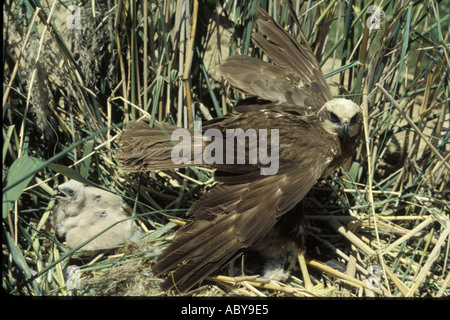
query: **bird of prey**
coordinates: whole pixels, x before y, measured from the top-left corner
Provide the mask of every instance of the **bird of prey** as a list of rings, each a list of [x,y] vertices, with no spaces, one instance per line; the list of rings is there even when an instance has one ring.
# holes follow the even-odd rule
[[[329,175],[353,155],[360,141],[362,116],[359,106],[347,99],[333,99],[318,63],[304,37],[300,43],[290,35],[262,9],[257,8],[257,23],[260,33],[253,34],[253,42],[269,56],[271,63],[250,57],[237,55],[230,57],[220,68],[221,74],[235,89],[253,97],[245,100],[235,108],[237,112],[207,121],[203,125],[202,130],[215,129],[226,135],[228,129],[279,129],[279,169],[275,175],[261,175],[260,169],[264,164],[260,162],[241,164],[210,164],[215,170],[215,179],[222,183],[199,198],[188,211],[189,220],[176,234],[175,238],[159,257],[153,268],[155,274],[168,274],[161,286],[165,291],[174,288],[180,292],[185,292],[215,271],[242,254],[246,249],[253,248],[270,256],[293,244],[297,247],[303,246],[302,214],[297,206],[318,180]],[[184,165],[172,162],[170,151],[174,146],[167,137],[176,127],[164,124],[154,129],[138,121],[128,125],[121,137],[117,158],[126,170],[138,172],[159,169],[171,169]],[[208,147],[209,139],[203,139],[202,148]]]
[[[129,209],[119,196],[104,190],[90,186],[86,187],[81,183],[75,180],[70,180],[58,186],[58,193],[53,196],[58,200],[53,211],[52,223],[58,236],[65,238],[68,248],[74,248],[110,227],[112,227],[82,247],[83,250],[94,250],[112,248],[117,246],[130,239],[138,239],[140,231],[136,224],[127,220],[129,213]]]

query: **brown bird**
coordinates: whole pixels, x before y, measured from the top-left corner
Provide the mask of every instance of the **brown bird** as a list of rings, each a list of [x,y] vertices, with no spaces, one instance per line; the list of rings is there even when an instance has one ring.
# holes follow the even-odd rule
[[[236,55],[229,58],[220,68],[220,72],[234,88],[255,98],[248,99],[235,108],[238,112],[204,122],[202,128],[203,138],[200,142],[191,137],[194,148],[200,144],[202,153],[216,141],[209,136],[207,132],[213,132],[217,140],[223,137],[218,145],[227,146],[226,139],[230,129],[255,130],[258,142],[263,141],[272,153],[278,150],[278,156],[272,160],[279,162],[275,174],[262,174],[261,169],[268,166],[259,157],[256,162],[251,158],[252,147],[245,145],[246,164],[238,164],[239,142],[232,151],[234,162],[208,163],[215,169],[215,179],[223,183],[201,197],[189,210],[190,221],[177,232],[173,241],[163,252],[153,269],[155,274],[169,274],[161,286],[164,290],[175,287],[180,292],[186,291],[215,271],[243,253],[246,249],[253,248],[270,257],[294,244],[297,248],[303,246],[302,214],[296,207],[309,191],[319,178],[327,176],[352,156],[360,141],[362,116],[360,108],[348,99],[333,99],[317,61],[303,36],[301,44],[292,37],[262,9],[258,8],[257,13],[259,30],[262,34],[253,34],[253,42],[269,56],[273,64],[250,57]],[[168,139],[177,127],[163,124],[153,129],[142,123],[132,123],[125,129],[120,141],[122,147],[116,156],[126,170],[139,171],[185,167],[193,163],[173,163],[174,142]],[[269,139],[261,134],[265,128],[273,134],[278,130],[278,141]],[[230,154],[230,150],[224,150],[222,160]],[[195,157],[195,151],[187,156]]]
[[[68,248],[74,248],[93,237],[99,234],[96,238],[84,245],[80,250],[95,250],[113,248],[129,240],[138,240],[142,232],[135,223],[127,219],[129,215],[129,209],[120,196],[98,188],[86,186],[75,180],[70,180],[58,186],[58,193],[53,196],[58,200],[53,211],[52,223],[59,237],[65,238]]]

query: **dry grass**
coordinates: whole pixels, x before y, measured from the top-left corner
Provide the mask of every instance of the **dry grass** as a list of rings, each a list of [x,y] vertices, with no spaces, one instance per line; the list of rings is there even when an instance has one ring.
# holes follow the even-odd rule
[[[157,279],[151,274],[150,267],[161,249],[169,243],[192,202],[214,185],[212,170],[194,167],[178,172],[124,173],[114,159],[116,140],[124,123],[139,119],[164,121],[187,128],[196,119],[206,119],[230,112],[239,95],[231,90],[216,73],[215,67],[231,53],[254,54],[249,35],[255,28],[250,8],[253,2],[227,1],[185,1],[139,2],[118,0],[116,5],[108,1],[87,1],[80,9],[82,29],[68,29],[67,1],[41,1],[41,8],[32,0],[20,7],[10,0],[3,6],[4,28],[3,151],[2,278],[3,290],[12,295],[88,295],[162,296]],[[229,278],[225,269],[186,295],[199,296],[329,297],[333,296],[434,297],[450,296],[449,249],[450,245],[449,170],[450,103],[449,96],[449,8],[439,1],[382,1],[381,29],[369,30],[366,23],[372,1],[294,1],[300,21],[325,69],[336,95],[351,98],[363,107],[365,135],[353,163],[314,188],[305,201],[308,252],[305,259],[299,257],[300,270],[292,272],[285,282],[268,282],[258,276],[257,264],[248,255],[234,264],[241,267],[242,277]],[[88,256],[70,250],[56,238],[49,225],[49,217],[54,204],[52,188],[61,175],[88,179],[122,196],[132,207],[147,235],[141,243],[131,243],[111,252]],[[283,24],[292,27],[286,5],[269,1],[269,11]],[[81,273],[81,285],[73,287],[66,269],[75,264]]]

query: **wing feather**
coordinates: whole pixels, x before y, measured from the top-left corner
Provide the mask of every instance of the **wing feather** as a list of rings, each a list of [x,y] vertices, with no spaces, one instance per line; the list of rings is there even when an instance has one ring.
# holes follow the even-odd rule
[[[171,158],[171,154],[174,144],[170,138],[173,131],[180,128],[164,123],[158,123],[153,129],[147,124],[143,122],[135,122],[127,125],[119,139],[119,143],[121,146],[116,155],[116,159],[121,162],[123,169],[128,171],[135,172],[154,170],[164,170],[178,168],[183,166],[174,164]]]
[[[245,94],[258,97],[261,99],[283,104],[289,104],[302,107],[306,107],[314,105],[323,105],[327,100],[319,95],[313,87],[309,86],[305,80],[297,74],[262,60],[247,56],[235,55],[227,59],[225,63],[219,66],[219,71],[226,80],[237,90]],[[320,98],[319,102],[316,98]]]
[[[312,88],[321,96],[327,101],[332,99],[332,95],[321,70],[319,64],[310,47],[301,29],[299,30],[302,41],[298,42],[285,30],[266,12],[261,8],[257,6],[257,20],[258,28],[265,37],[259,34],[253,34],[253,41],[272,59],[274,63],[288,70],[293,70]]]
[[[302,43],[298,42],[275,21],[262,8],[257,8],[257,23],[261,34],[254,33],[252,36],[253,42],[269,56],[274,64],[258,59],[246,56],[235,55],[228,58],[226,62],[219,67],[219,71],[226,80],[237,90],[243,93],[281,104],[291,104],[301,109],[312,108],[314,113],[326,102],[333,98],[330,89],[320,69],[318,62],[301,31]]]
[[[238,107],[241,113],[228,115],[208,121],[202,126],[204,130],[212,128],[225,132],[229,129],[279,129],[279,170],[276,175],[264,176],[260,174],[261,163],[241,165],[234,164],[212,165],[216,168],[215,179],[223,183],[201,197],[189,210],[190,221],[177,232],[175,238],[160,256],[152,271],[157,275],[169,273],[161,288],[166,290],[175,287],[181,292],[185,292],[232,259],[240,255],[242,251],[260,242],[284,216],[300,202],[336,157],[341,156],[340,141],[325,131],[315,113],[332,95],[320,70],[319,65],[303,36],[303,43],[299,44],[262,9],[258,9],[258,26],[263,35],[255,34],[252,39],[272,60],[274,64],[242,56],[231,56],[220,68],[220,72],[236,89],[266,101],[248,102]],[[124,146],[118,156],[125,169],[135,171],[176,168],[181,165],[174,165],[170,158],[170,151],[173,146],[167,134],[144,125],[137,124],[124,132],[121,141]],[[176,127],[165,127],[170,133]]]
[[[285,167],[290,169],[279,175],[267,176],[241,184],[221,185],[215,188],[200,198],[190,209],[191,221],[177,232],[176,238],[164,251],[153,268],[154,274],[170,273],[162,285],[165,290],[175,287],[181,292],[185,292],[232,259],[240,255],[242,251],[252,246],[259,241],[272,230],[279,219],[286,213],[297,205],[320,177],[331,161],[332,147],[329,143],[324,142],[314,146],[316,152],[322,152],[330,157],[315,158],[312,166],[310,161],[298,161],[299,167],[293,167],[286,163]],[[304,157],[307,158],[312,149],[304,150]],[[305,144],[312,147],[312,144]]]

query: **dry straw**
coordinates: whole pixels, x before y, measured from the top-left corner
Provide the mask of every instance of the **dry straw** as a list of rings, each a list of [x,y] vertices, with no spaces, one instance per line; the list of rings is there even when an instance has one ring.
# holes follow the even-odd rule
[[[129,174],[122,171],[115,160],[116,140],[124,124],[131,120],[162,121],[188,128],[195,120],[203,120],[233,111],[232,107],[242,96],[234,91],[217,75],[216,66],[230,54],[260,55],[251,44],[251,33],[256,30],[252,8],[258,1],[199,1],[195,0],[135,1],[87,1],[81,8],[81,29],[69,29],[67,22],[75,13],[66,11],[71,3],[53,0],[48,7],[31,0],[19,8],[16,1],[7,1],[4,7],[4,48],[3,146],[2,285],[8,294],[33,296],[98,295],[131,295],[160,296],[178,294],[161,292],[158,279],[150,271],[158,254],[173,238],[175,232],[186,220],[186,211],[195,200],[215,185],[212,169],[192,167],[182,171]],[[437,297],[449,296],[450,209],[448,204],[450,163],[449,34],[450,9],[443,2],[383,1],[375,1],[292,1],[292,6],[336,95],[352,99],[363,107],[365,136],[352,163],[316,186],[305,199],[307,250],[285,281],[277,282],[261,278],[257,260],[246,254],[241,262],[239,277],[229,277],[227,267],[188,293],[192,296],[316,297],[320,296]],[[70,250],[56,238],[49,223],[54,202],[51,197],[56,181],[62,182],[62,175],[89,180],[122,196],[147,234],[141,243],[131,243],[112,251],[89,255]],[[289,13],[289,8],[278,1],[267,1],[267,10],[297,38],[298,30]],[[67,272],[72,264],[79,267],[81,281],[78,287],[71,286]],[[48,108],[48,131],[44,130],[41,119],[29,108]],[[48,105],[40,106],[33,96],[34,90],[50,99]],[[368,23],[375,13],[381,24],[369,30]],[[32,43],[39,43],[37,55],[27,56]],[[39,64],[48,72],[36,74]],[[27,74],[41,79],[37,85]]]

